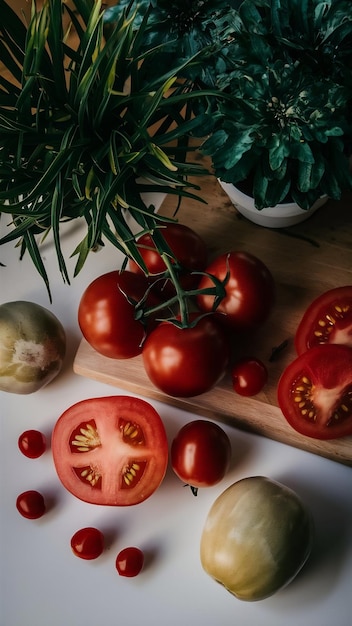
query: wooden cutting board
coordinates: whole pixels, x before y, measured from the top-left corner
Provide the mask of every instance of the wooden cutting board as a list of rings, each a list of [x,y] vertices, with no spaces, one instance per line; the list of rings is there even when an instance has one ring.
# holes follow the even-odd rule
[[[74,371],[78,374],[154,399],[173,405],[199,415],[232,425],[311,452],[348,465],[352,465],[352,437],[329,441],[320,441],[297,434],[285,421],[277,404],[276,392],[278,379],[285,366],[295,357],[293,342],[295,330],[305,309],[316,296],[333,287],[352,284],[352,194],[348,194],[339,202],[330,201],[303,224],[285,229],[273,230],[254,225],[239,215],[213,177],[203,177],[200,194],[207,201],[207,205],[194,201],[184,200],[177,214],[178,221],[191,227],[202,236],[208,245],[211,258],[220,253],[232,250],[245,250],[258,256],[270,269],[276,282],[277,290],[276,304],[270,319],[255,335],[238,346],[238,354],[253,355],[263,360],[268,367],[269,379],[264,391],[252,398],[243,398],[232,391],[229,375],[214,389],[198,397],[183,399],[169,397],[157,390],[149,381],[144,371],[141,357],[120,361],[110,359],[97,354],[83,339],[78,349],[74,363]],[[163,203],[161,213],[172,217],[176,207],[176,199],[170,196]],[[273,348],[278,346],[287,341],[287,347],[279,353],[275,360],[269,361]]]

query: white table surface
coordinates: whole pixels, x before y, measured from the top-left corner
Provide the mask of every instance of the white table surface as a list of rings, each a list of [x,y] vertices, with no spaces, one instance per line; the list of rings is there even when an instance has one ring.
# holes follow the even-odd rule
[[[23,396],[0,392],[0,460],[1,482],[0,535],[0,626],[138,626],[298,626],[352,626],[352,469],[309,453],[225,426],[233,446],[233,463],[227,476],[218,486],[201,490],[196,498],[181,484],[170,468],[162,485],[154,495],[142,504],[127,508],[101,507],[81,502],[66,491],[57,478],[49,449],[40,459],[30,460],[20,454],[17,445],[18,436],[26,429],[34,428],[44,432],[48,438],[59,415],[72,404],[82,399],[126,392],[73,374],[72,363],[81,337],[77,321],[77,308],[82,291],[97,275],[120,267],[121,257],[111,246],[91,255],[81,274],[65,286],[57,268],[53,251],[48,245],[44,252],[53,295],[53,305],[49,303],[45,287],[27,256],[22,262],[18,262],[18,250],[11,244],[0,248],[0,282],[0,303],[16,300],[27,300],[39,303],[53,311],[65,326],[68,342],[68,352],[63,371],[50,385],[34,394]],[[237,600],[203,572],[199,558],[199,539],[206,515],[213,501],[228,485],[241,478],[253,475],[264,475],[281,481],[297,491],[309,507],[315,520],[316,536],[311,558],[294,582],[268,600],[250,603]],[[108,548],[98,560],[89,562],[77,558],[71,553],[70,538],[78,528],[97,525],[105,534]],[[146,552],[146,565],[141,574],[135,579],[120,578],[115,569],[115,558],[121,548],[135,544]],[[18,514],[15,505],[17,495],[28,489],[39,489],[49,502],[49,510],[41,520],[26,520]],[[195,418],[192,414],[152,401],[164,421],[170,442],[181,425]],[[74,249],[73,235],[65,240],[65,254]]]

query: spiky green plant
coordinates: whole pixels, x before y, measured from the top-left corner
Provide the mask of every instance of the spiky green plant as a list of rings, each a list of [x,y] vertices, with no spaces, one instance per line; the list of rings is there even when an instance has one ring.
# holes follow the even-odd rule
[[[352,136],[352,16],[349,0],[244,0],[238,11],[232,14],[234,36],[223,51],[226,62],[226,70],[218,76],[219,99],[211,135],[203,146],[203,152],[211,157],[216,175],[225,181],[236,185],[252,178],[251,193],[258,209],[276,205],[287,198],[307,210],[322,194],[338,200],[343,190],[352,188],[352,175],[349,169],[349,154],[346,148]]]
[[[49,280],[40,250],[40,242],[50,231],[54,239],[59,267],[65,281],[70,280],[61,246],[61,223],[80,218],[86,224],[85,234],[73,254],[77,256],[75,275],[80,271],[90,251],[109,242],[143,267],[143,263],[127,220],[127,213],[140,225],[140,232],[152,230],[164,219],[156,214],[153,206],[146,206],[141,196],[143,192],[158,191],[193,197],[195,187],[186,180],[189,174],[203,172],[201,168],[187,162],[187,136],[202,122],[201,118],[188,119],[183,113],[185,105],[192,96],[187,80],[178,81],[180,66],[170,65],[167,70],[161,62],[163,51],[140,49],[146,23],[141,23],[138,30],[134,26],[135,13],[123,11],[105,41],[103,22],[104,13],[100,0],[75,0],[73,9],[62,0],[46,0],[40,10],[33,2],[30,22],[26,26],[4,0],[0,0],[0,60],[10,74],[10,79],[0,76],[0,208],[2,220],[7,219],[7,231],[0,243],[19,242],[22,256],[27,251],[50,291]],[[72,44],[69,35],[73,30],[75,34]]]

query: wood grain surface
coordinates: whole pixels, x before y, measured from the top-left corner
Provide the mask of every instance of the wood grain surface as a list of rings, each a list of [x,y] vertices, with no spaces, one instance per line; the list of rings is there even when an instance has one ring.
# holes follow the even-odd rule
[[[157,390],[149,381],[144,371],[141,357],[120,361],[113,360],[99,355],[82,339],[74,363],[74,372],[141,395],[171,404],[199,415],[230,424],[352,466],[352,437],[329,441],[321,441],[299,435],[286,423],[277,404],[276,392],[278,379],[285,366],[295,357],[293,342],[296,327],[305,309],[316,296],[331,288],[352,283],[352,194],[347,194],[340,202],[330,201],[303,223],[286,229],[274,230],[255,225],[239,215],[214,178],[207,175],[201,182],[200,194],[207,204],[194,201],[184,201],[176,216],[179,221],[190,226],[203,237],[208,245],[211,259],[219,253],[231,250],[245,250],[253,253],[265,262],[274,276],[277,291],[275,308],[266,324],[251,338],[241,342],[235,347],[237,354],[255,355],[267,364],[269,379],[264,391],[253,398],[244,398],[234,393],[228,376],[214,389],[200,396],[186,399],[169,397]],[[169,196],[163,203],[161,212],[168,216],[173,216],[176,206],[175,198]],[[274,361],[269,361],[273,348],[285,341],[289,343]]]

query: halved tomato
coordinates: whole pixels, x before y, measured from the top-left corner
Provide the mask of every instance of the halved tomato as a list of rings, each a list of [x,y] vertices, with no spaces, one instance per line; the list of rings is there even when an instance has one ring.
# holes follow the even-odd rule
[[[168,445],[164,425],[159,415],[151,405],[143,400],[128,396],[110,396],[84,400],[73,405],[60,416],[54,428],[52,438],[52,449],[54,462],[59,478],[68,491],[81,500],[94,504],[124,506],[137,504],[148,498],[160,485],[166,472],[168,457]]]
[[[295,340],[295,345],[297,354],[302,354],[306,350],[317,345],[328,343],[352,345],[352,285],[348,285],[329,290],[317,297],[309,306],[305,312],[296,331]]]
[[[304,435],[318,439],[331,439],[343,437],[352,434],[352,349],[348,346],[337,344],[325,344],[309,349],[290,363],[284,371],[278,383],[278,399],[279,405],[287,421],[295,430]]]

